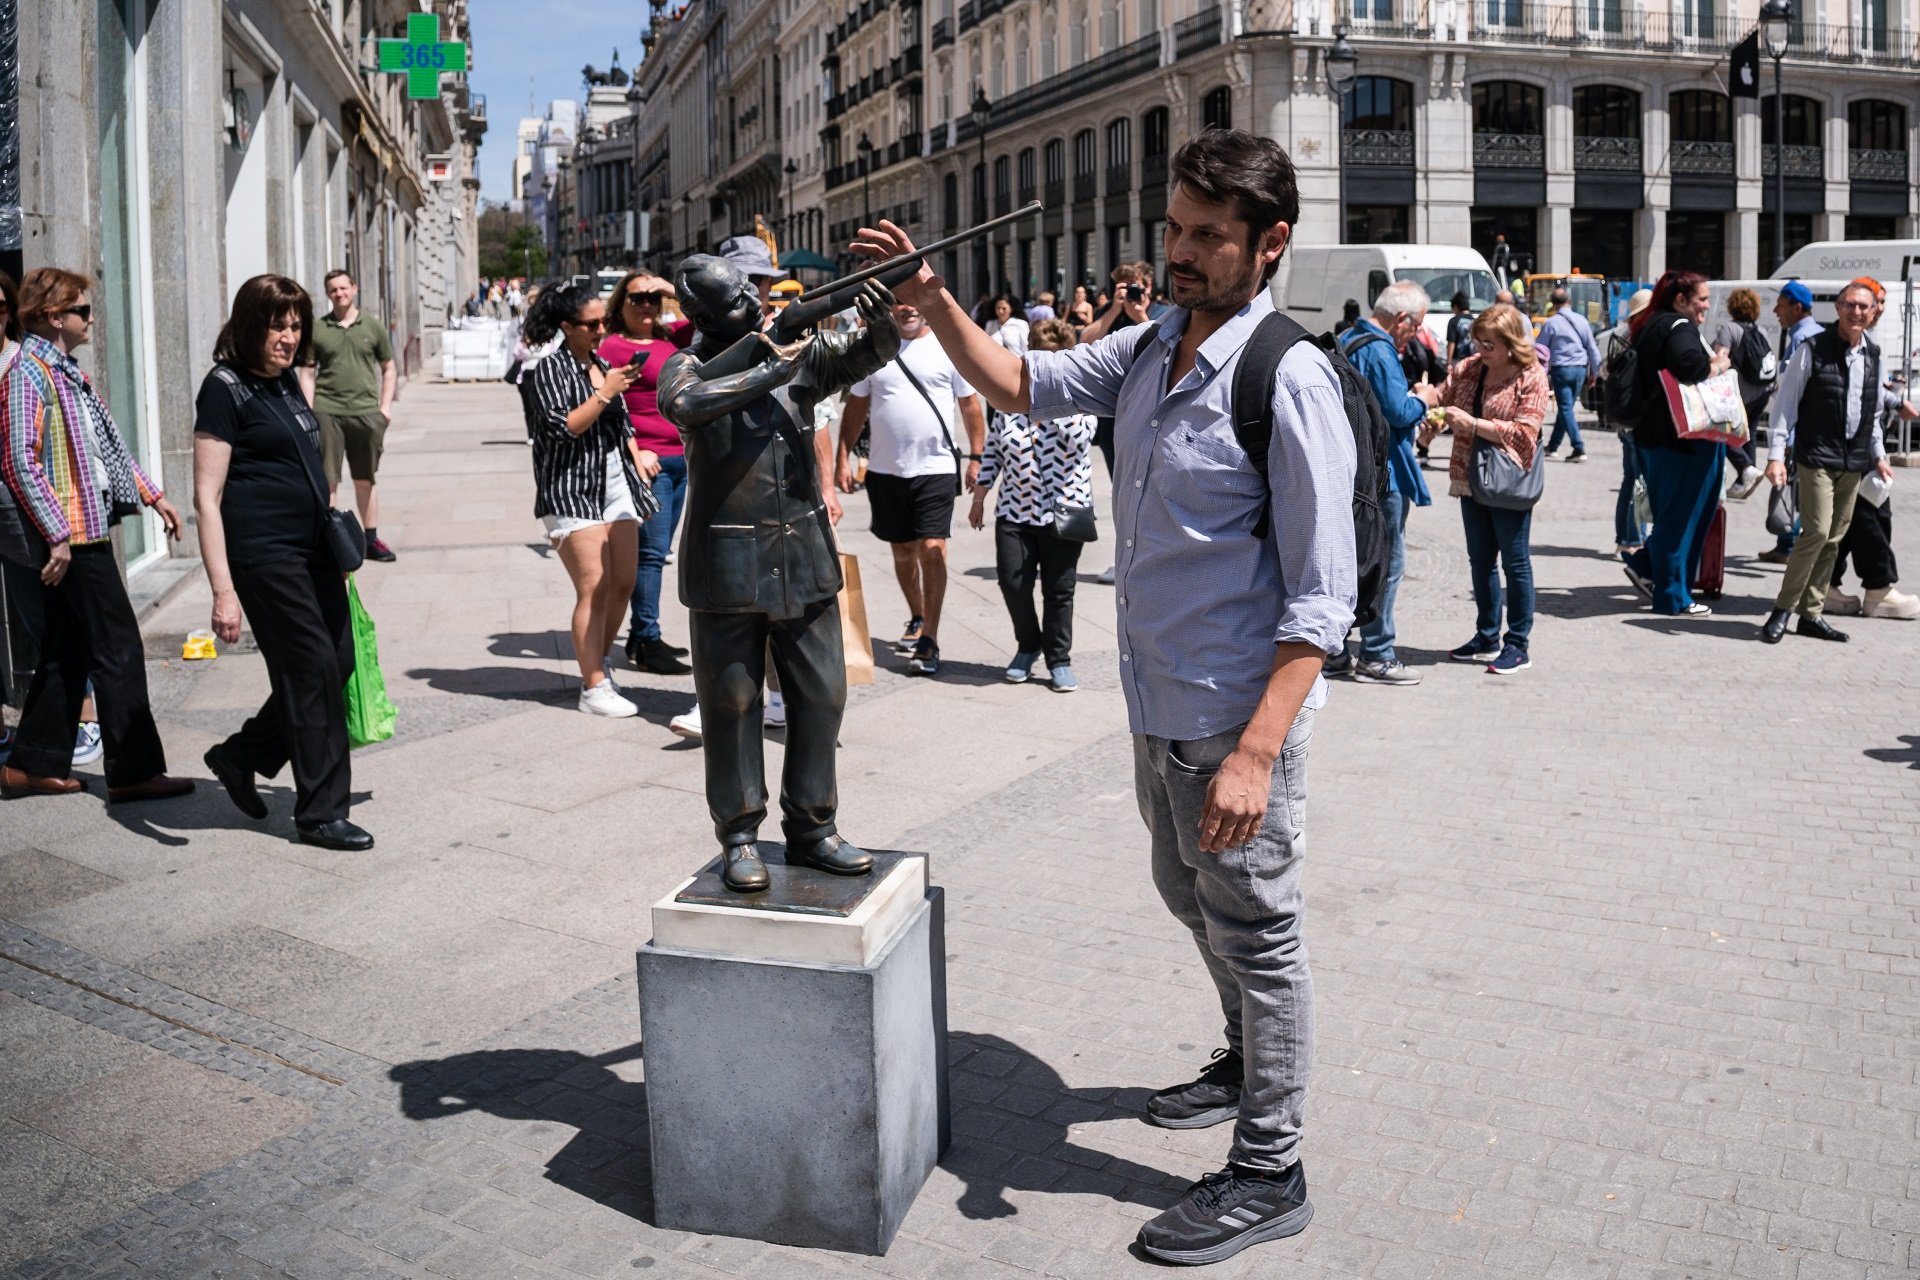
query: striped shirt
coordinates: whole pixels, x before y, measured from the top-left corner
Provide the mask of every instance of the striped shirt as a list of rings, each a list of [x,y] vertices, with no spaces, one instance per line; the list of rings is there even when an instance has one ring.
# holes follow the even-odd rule
[[[22,340],[22,350],[0,387],[0,475],[50,546],[65,542],[84,545],[106,541],[117,517],[158,500],[163,494],[132,457],[108,409],[74,359],[46,339],[29,333]]]
[[[563,346],[533,365],[523,389],[523,405],[532,446],[536,495],[534,515],[598,520],[609,503],[607,453],[618,452],[622,470],[643,521],[659,511],[651,486],[641,482],[628,442],[634,438],[625,403],[618,395],[605,405],[593,425],[577,436],[567,428],[567,416],[594,397],[595,391],[587,369]],[[604,374],[610,366],[596,354],[590,358]]]
[[[1026,525],[1049,526],[1060,508],[1092,506],[1091,446],[1098,419],[1081,413],[1036,423],[1026,415],[995,412],[986,440],[977,482],[983,488],[992,488],[997,478],[1000,483],[996,506],[996,518]]]

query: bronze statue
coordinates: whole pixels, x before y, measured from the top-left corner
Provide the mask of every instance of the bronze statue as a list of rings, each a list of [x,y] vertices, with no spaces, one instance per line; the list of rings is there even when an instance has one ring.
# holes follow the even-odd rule
[[[762,686],[770,653],[787,706],[786,750],[780,797],[788,863],[853,877],[872,871],[872,857],[837,833],[836,750],[847,691],[837,595],[844,581],[814,458],[814,408],[820,399],[871,375],[896,355],[900,344],[888,288],[878,283],[855,284],[845,302],[856,307],[867,325],[861,334],[763,332],[759,289],[740,268],[722,258],[695,254],[675,274],[675,292],[698,333],[690,350],[669,358],[660,375],[659,410],[682,434],[688,471],[685,530],[679,551],[679,597],[689,609],[691,659],[703,726],[707,800],[723,852],[723,880],[735,892],[763,891],[770,881],[755,844],[767,807],[762,741]]]

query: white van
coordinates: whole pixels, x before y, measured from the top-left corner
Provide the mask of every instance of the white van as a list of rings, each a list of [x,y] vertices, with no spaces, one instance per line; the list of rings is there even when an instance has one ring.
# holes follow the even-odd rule
[[[1275,279],[1273,293],[1276,306],[1294,316],[1310,333],[1330,332],[1341,319],[1346,300],[1359,302],[1362,315],[1369,315],[1375,298],[1388,284],[1411,279],[1427,290],[1433,303],[1425,324],[1437,342],[1443,344],[1453,294],[1464,291],[1475,314],[1492,305],[1499,286],[1485,257],[1469,247],[1413,244],[1348,244],[1324,246],[1298,246],[1289,250]]]
[[[1905,377],[1920,366],[1920,303],[1911,316],[1907,311],[1904,287],[1892,281],[1882,281],[1888,288],[1887,307],[1877,326],[1868,335],[1880,347],[1889,372]],[[1760,329],[1772,341],[1778,341],[1779,324],[1772,311],[1785,278],[1709,281],[1710,306],[1701,326],[1709,342],[1728,318],[1726,300],[1732,292],[1743,287],[1755,291],[1761,305]],[[1860,269],[1851,276],[1839,278],[1800,278],[1814,297],[1812,317],[1822,325],[1832,326],[1836,318],[1835,304],[1839,293],[1856,275],[1872,275],[1872,270]],[[1903,345],[1911,340],[1915,349],[1903,353]]]
[[[1910,271],[1920,274],[1920,240],[1866,240],[1813,242],[1793,253],[1774,275],[1775,279],[1831,280],[1846,281],[1862,276],[1871,276],[1891,291],[1906,280]]]

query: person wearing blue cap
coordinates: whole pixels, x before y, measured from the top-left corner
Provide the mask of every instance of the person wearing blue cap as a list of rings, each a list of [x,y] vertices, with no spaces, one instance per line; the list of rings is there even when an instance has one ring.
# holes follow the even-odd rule
[[[1781,347],[1778,365],[1782,370],[1802,344],[1824,331],[1825,327],[1812,316],[1813,296],[1809,287],[1799,280],[1789,280],[1779,291],[1773,310],[1781,326]],[[1777,535],[1775,546],[1760,553],[1756,558],[1765,563],[1784,565],[1789,561],[1799,529],[1798,518],[1789,533]]]

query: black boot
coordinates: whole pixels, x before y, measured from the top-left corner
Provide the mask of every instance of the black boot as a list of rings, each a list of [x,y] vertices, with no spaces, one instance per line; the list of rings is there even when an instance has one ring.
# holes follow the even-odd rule
[[[1764,643],[1773,644],[1779,643],[1785,635],[1791,615],[1791,611],[1775,608],[1769,615],[1762,628],[1761,637]]]
[[[751,844],[730,845],[723,847],[723,882],[729,890],[744,893],[762,892],[768,888],[769,878],[767,870],[758,853],[757,845]]]
[[[626,649],[629,659],[638,670],[663,675],[683,675],[691,672],[691,667],[681,661],[672,648],[661,639],[657,637],[650,639],[629,640]]]
[[[785,862],[790,866],[804,866],[841,876],[859,876],[869,874],[873,867],[872,855],[850,844],[836,834],[815,840],[788,843]]]

